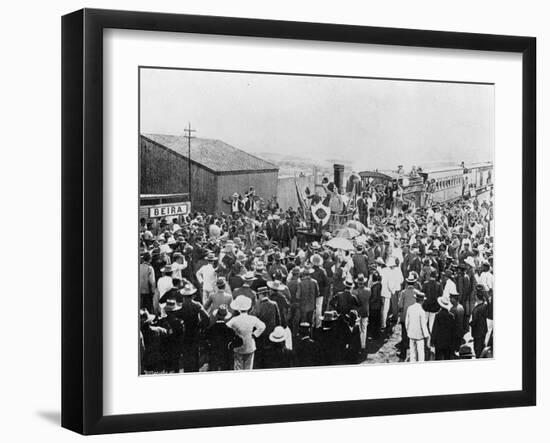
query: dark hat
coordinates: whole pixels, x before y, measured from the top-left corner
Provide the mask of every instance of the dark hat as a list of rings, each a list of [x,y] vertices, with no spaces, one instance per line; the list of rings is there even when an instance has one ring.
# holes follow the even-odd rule
[[[358,312],[355,310],[350,310],[346,317],[352,324],[355,324],[357,320],[359,317]]]
[[[228,310],[227,305],[223,304],[218,307],[218,309],[213,312],[213,314],[217,320],[228,320],[232,316],[230,312]]]
[[[420,291],[416,291],[415,294],[416,299],[418,300],[422,300],[426,298],[426,294]]]
[[[216,287],[220,289],[225,288],[226,282],[227,281],[223,278],[218,278],[216,282]]]
[[[333,322],[338,320],[338,315],[337,311],[331,310],[327,311],[325,311],[325,312],[321,319],[322,319],[323,322]]]
[[[459,358],[464,359],[469,359],[474,357],[474,353],[472,351],[471,347],[466,344],[463,345],[459,347]]]

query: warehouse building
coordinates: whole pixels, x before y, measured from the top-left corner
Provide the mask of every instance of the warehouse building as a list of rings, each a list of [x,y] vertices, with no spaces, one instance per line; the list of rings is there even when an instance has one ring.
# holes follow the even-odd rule
[[[208,213],[229,212],[229,205],[222,200],[229,200],[234,192],[244,194],[251,186],[255,188],[257,195],[267,200],[277,194],[278,172],[277,166],[219,140],[200,138],[191,138],[191,201],[192,211],[203,211]],[[143,134],[140,138],[140,195],[148,195],[189,193],[188,137],[157,134]]]

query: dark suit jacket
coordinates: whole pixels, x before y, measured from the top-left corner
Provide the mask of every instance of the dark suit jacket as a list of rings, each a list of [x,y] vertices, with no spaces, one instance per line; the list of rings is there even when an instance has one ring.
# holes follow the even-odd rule
[[[265,330],[262,334],[261,338],[269,340],[269,336],[275,327],[281,325],[281,318],[279,310],[277,303],[273,301],[268,298],[264,298],[258,302],[254,308],[253,313],[256,317],[262,321],[266,326]]]
[[[456,322],[454,316],[450,312],[445,309],[441,309],[436,315],[434,321],[431,337],[432,344],[435,348],[444,349],[452,349],[454,348],[456,333]]]
[[[482,303],[475,306],[472,312],[472,319],[470,323],[471,329],[472,337],[477,338],[485,337],[488,330],[487,325],[488,307],[486,303]]]
[[[331,300],[331,304],[334,308],[339,314],[347,314],[350,310],[359,308],[359,303],[356,297],[352,294],[351,294],[349,290],[345,290],[345,291],[337,293],[333,299]]]
[[[323,364],[322,351],[321,345],[316,341],[309,337],[303,337],[296,343],[295,348],[296,366],[304,367],[313,366],[318,366]]]
[[[433,313],[438,311],[440,307],[436,299],[442,295],[442,289],[441,285],[437,280],[430,280],[423,285],[422,290],[426,295],[425,300],[423,304],[423,309],[427,312]]]

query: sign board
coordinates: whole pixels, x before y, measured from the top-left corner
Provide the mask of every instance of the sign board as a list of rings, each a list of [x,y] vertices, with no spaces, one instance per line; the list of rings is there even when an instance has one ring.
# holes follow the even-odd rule
[[[184,202],[180,203],[176,203],[157,205],[149,207],[149,217],[151,218],[184,216],[190,213],[191,206],[190,202]]]

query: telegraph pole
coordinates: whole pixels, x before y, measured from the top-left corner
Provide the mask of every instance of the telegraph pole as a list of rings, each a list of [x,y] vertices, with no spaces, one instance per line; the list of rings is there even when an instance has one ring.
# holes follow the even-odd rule
[[[193,129],[191,129],[191,125],[189,121],[188,126],[188,127],[184,129],[185,134],[186,133],[185,137],[187,137],[188,141],[188,182],[189,200],[191,201],[192,192],[192,188],[191,167],[191,139],[196,137],[191,134],[197,131]]]

